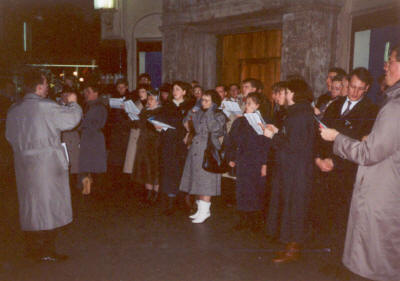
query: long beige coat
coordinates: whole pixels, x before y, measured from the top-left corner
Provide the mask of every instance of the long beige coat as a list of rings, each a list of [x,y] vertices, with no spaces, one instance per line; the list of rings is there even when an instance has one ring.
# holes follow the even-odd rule
[[[335,154],[359,164],[350,211],[343,260],[344,264],[353,272],[364,277],[374,280],[396,281],[400,280],[400,120],[400,82],[387,90],[388,100],[380,111],[370,134],[366,140],[362,142],[357,141],[342,135],[337,136],[334,145]]]
[[[22,230],[28,231],[49,230],[66,225],[72,221],[72,212],[67,161],[66,154],[61,144],[61,131],[73,129],[81,120],[82,111],[79,105],[74,103],[68,106],[62,106],[48,99],[42,98],[34,94],[27,94],[21,102],[13,106],[8,112],[6,124],[6,137],[13,147],[15,169],[18,193],[20,222]]]
[[[137,143],[140,133],[140,129],[138,128],[131,128],[130,133],[129,140],[126,153],[124,165],[123,170],[123,172],[128,174],[132,174],[136,155]],[[139,101],[135,102],[135,104],[138,108],[140,110],[144,109],[143,108],[143,104]]]

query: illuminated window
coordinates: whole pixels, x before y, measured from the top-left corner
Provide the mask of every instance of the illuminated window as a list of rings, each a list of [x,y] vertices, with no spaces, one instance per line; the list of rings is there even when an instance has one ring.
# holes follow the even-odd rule
[[[116,8],[115,1],[116,0],[94,0],[94,8],[97,9],[114,9]]]

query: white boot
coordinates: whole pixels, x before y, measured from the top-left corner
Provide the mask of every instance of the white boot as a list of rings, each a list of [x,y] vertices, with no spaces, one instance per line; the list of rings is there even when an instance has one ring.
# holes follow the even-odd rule
[[[211,202],[207,202],[202,200],[199,200],[198,207],[199,205],[199,213],[197,217],[191,222],[194,223],[203,223],[206,219],[210,217],[210,210]]]
[[[190,219],[195,219],[199,214],[199,201],[201,200],[196,200],[197,210],[195,213],[189,216]]]

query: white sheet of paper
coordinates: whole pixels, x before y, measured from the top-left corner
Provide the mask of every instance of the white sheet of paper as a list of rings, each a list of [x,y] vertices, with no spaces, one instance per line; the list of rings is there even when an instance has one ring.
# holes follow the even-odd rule
[[[128,113],[129,118],[133,121],[138,120],[140,120],[139,116],[135,114],[131,113]]]
[[[263,131],[259,124],[261,123],[262,125],[263,121],[261,119],[259,114],[257,113],[245,113],[244,115],[247,120],[251,126],[255,131],[258,135],[263,135]]]
[[[162,130],[167,131],[165,130],[171,129],[175,129],[175,128],[169,125],[156,120],[154,120],[148,119],[149,122],[153,123],[153,124],[162,128]]]
[[[120,109],[121,109],[124,103],[124,99],[122,98],[110,98],[109,100],[109,104],[111,108]]]
[[[242,114],[242,111],[240,107],[239,103],[231,101],[223,101],[221,105],[221,108],[223,111],[228,117],[233,114],[238,115]]]
[[[69,157],[67,147],[65,142],[62,142],[61,145],[63,146],[65,155],[66,155],[67,162],[69,163],[70,159],[69,161]]]
[[[131,113],[137,115],[139,115],[140,111],[138,107],[134,104],[132,100],[128,100],[123,102],[126,113]]]
[[[265,125],[266,123],[263,118],[259,110],[258,110],[254,113],[258,114],[258,115],[260,119],[262,124]]]

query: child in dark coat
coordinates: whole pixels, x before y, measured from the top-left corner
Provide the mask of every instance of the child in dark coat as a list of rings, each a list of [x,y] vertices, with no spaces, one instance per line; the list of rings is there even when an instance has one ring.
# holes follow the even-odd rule
[[[268,154],[270,143],[270,139],[258,134],[249,123],[246,117],[240,117],[234,121],[230,132],[224,143],[227,153],[227,159],[231,167],[236,167],[236,174],[237,178],[236,185],[236,192],[237,206],[240,216],[239,223],[233,228],[239,230],[249,227],[254,231],[259,230],[263,222],[263,211],[265,207],[267,163]],[[246,113],[255,113],[257,112],[261,102],[260,94],[256,93],[250,93],[246,100]]]

